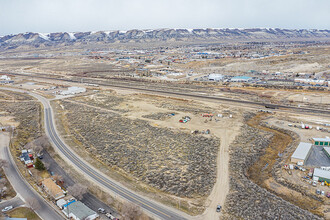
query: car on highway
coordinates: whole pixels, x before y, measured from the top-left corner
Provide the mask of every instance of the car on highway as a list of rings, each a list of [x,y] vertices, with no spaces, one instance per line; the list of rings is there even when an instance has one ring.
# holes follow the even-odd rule
[[[106,217],[112,220],[116,219],[115,218],[114,216],[109,213],[104,214],[106,215]]]
[[[99,207],[98,212],[104,214],[106,213],[105,210],[106,209],[100,208]]]
[[[220,206],[222,205],[217,205],[216,211],[219,212],[220,212],[222,207]]]
[[[5,207],[3,210],[2,208],[2,212],[6,212],[14,208],[12,207],[14,206],[9,206]]]

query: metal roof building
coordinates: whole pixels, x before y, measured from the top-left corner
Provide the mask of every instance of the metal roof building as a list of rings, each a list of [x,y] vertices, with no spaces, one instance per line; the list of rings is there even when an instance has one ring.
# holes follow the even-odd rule
[[[325,181],[330,182],[330,171],[321,169],[322,168],[315,168],[314,171],[313,176],[313,180],[315,181],[319,181],[323,182]]]
[[[95,212],[89,208],[81,202],[79,201],[77,201],[70,204],[66,207],[64,207],[63,211],[65,215],[76,220],[93,220],[99,217],[99,215]]]
[[[322,146],[330,146],[330,138],[326,137],[328,138],[313,138],[313,145]]]
[[[231,78],[230,82],[231,81],[232,82],[247,82],[252,80],[253,78],[252,77],[244,76],[238,76]]]
[[[208,76],[208,80],[211,81],[220,81],[225,77],[221,74],[211,74]]]
[[[300,142],[300,143],[293,154],[292,154],[291,158],[291,162],[296,163],[302,163],[302,165],[304,164],[306,160],[309,156],[311,152],[311,150],[312,144],[303,142]]]
[[[80,93],[86,92],[86,88],[81,87],[77,87],[73,86],[74,87],[70,87],[67,89],[69,90],[63,91],[59,94],[64,95],[72,95]]]

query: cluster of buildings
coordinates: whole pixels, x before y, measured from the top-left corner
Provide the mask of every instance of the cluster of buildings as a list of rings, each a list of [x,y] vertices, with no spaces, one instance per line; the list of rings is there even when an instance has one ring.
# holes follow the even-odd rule
[[[82,202],[78,201],[67,194],[67,192],[63,190],[61,186],[60,186],[51,178],[47,178],[41,181],[41,186],[43,190],[51,200],[56,202],[57,206],[61,209],[64,215],[71,219],[80,220],[93,220],[98,218],[100,216],[96,212],[92,210],[84,204]],[[22,150],[22,153],[20,157],[21,161],[25,164],[28,169],[34,166],[34,158],[32,150]],[[29,170],[30,176],[33,173]]]
[[[293,75],[289,76],[281,74],[277,74],[259,75],[258,72],[250,71],[246,74],[249,76],[244,75],[238,76],[231,76],[213,73],[207,76],[194,79],[200,81],[223,82],[234,82],[238,83],[240,82],[247,83],[251,83],[267,85],[291,86],[317,86],[330,87],[330,81],[323,79],[299,78],[295,78]]]
[[[56,184],[51,178],[47,178],[42,181],[42,187],[43,189],[53,201],[56,201],[56,205],[61,209],[64,215],[71,219],[80,220],[93,220],[98,218],[99,216],[96,212],[92,210],[84,204],[81,202],[71,197],[69,198],[59,185]]]
[[[306,164],[306,162],[310,155],[312,151],[313,146],[323,147],[322,148],[322,153],[324,153],[329,159],[330,161],[330,137],[325,137],[327,138],[314,138],[312,139],[312,143],[309,143],[301,142],[298,146],[294,152],[291,157],[291,162],[301,166]],[[326,182],[330,183],[330,168],[324,167],[319,167],[313,169],[313,181]]]

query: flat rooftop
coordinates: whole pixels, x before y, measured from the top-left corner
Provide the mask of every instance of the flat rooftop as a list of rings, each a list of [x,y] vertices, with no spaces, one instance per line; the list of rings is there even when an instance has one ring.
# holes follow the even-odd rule
[[[321,142],[319,141],[324,142],[330,142],[330,138],[313,138],[314,142],[315,141]]]
[[[316,168],[315,167],[313,176],[322,177],[328,179],[330,179],[330,171],[324,170],[320,168]]]
[[[309,153],[312,146],[312,144],[303,142],[300,142],[300,143],[293,154],[292,155],[291,157],[293,158],[305,160]]]

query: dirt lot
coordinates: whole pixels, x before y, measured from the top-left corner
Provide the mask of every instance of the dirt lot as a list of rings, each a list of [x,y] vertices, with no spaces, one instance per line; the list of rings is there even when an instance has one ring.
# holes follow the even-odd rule
[[[99,161],[121,175],[130,180],[141,184],[145,191],[162,191],[178,197],[185,197],[191,207],[201,211],[204,205],[204,201],[211,191],[216,181],[217,175],[217,161],[220,142],[219,137],[224,138],[223,133],[228,129],[233,131],[240,126],[240,113],[223,106],[212,104],[207,107],[201,103],[178,99],[171,99],[157,96],[124,94],[118,95],[112,92],[104,92],[91,95],[55,101],[57,112],[61,118],[61,125],[70,136],[71,142],[85,149],[95,155]],[[192,119],[186,123],[179,123],[179,119],[187,115]],[[201,113],[212,113],[216,115],[213,119],[202,117]],[[211,134],[204,134],[208,128]],[[182,201],[181,208],[186,207]],[[227,148],[230,140],[226,140]],[[173,117],[168,113],[174,113]],[[216,117],[220,114],[224,117]],[[198,134],[192,134],[193,130]],[[143,186],[146,182],[148,187]],[[236,135],[234,131],[232,136]],[[225,171],[224,167],[221,172]]]

